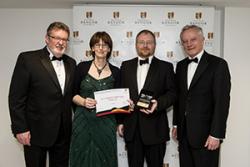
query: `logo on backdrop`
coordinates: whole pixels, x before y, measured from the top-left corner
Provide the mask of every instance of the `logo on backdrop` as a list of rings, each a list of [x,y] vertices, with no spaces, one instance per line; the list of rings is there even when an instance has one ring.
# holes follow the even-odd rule
[[[86,12],[86,18],[89,18],[87,19],[92,18],[92,14],[93,16],[92,11],[88,11],[90,12]]]
[[[168,14],[168,19],[173,19],[174,17],[174,12],[168,12],[167,16]]]
[[[160,32],[154,32],[155,38],[159,38],[160,36]]]
[[[207,40],[205,40],[205,47],[213,47],[213,43],[214,33],[212,32],[208,32],[207,35]]]
[[[195,25],[202,27],[207,25],[207,23],[204,19],[203,21],[203,13],[201,12],[195,12],[194,16],[194,20],[190,21],[190,24]]]
[[[90,50],[86,50],[85,52],[85,56],[88,57],[92,57],[92,51]]]
[[[213,39],[214,34],[212,33],[214,32],[208,32],[207,37],[209,40]]]
[[[113,12],[113,18],[115,19],[119,18],[120,13],[118,12]]]
[[[80,37],[79,36],[79,31],[74,31],[73,33],[73,37],[76,38]]]
[[[196,12],[195,14],[195,18],[198,20],[202,19],[202,12]]]
[[[122,38],[121,43],[128,46],[132,46],[134,43],[134,39],[132,38],[133,36],[133,32],[131,31],[127,31],[126,33],[126,37]]]
[[[152,21],[148,19],[147,20],[148,15],[146,11],[141,12],[139,14],[140,18],[137,19],[134,23],[138,25],[151,25],[152,23]]]
[[[119,55],[119,51],[112,51],[112,56],[114,57],[118,57]]]
[[[173,58],[174,54],[173,55],[173,51],[167,51],[167,58]]]
[[[126,36],[127,38],[131,38],[133,34],[132,31],[128,31],[127,33],[126,31]]]
[[[86,26],[92,26],[98,24],[98,21],[94,19],[93,18],[93,12],[91,11],[86,11],[84,14],[85,19],[84,17],[83,21],[82,19],[80,23]]]
[[[175,19],[175,13],[173,12],[168,12],[167,14],[167,18],[165,18],[165,19],[161,21],[162,25],[169,26],[175,26],[179,24],[179,21]]]
[[[73,44],[78,44],[83,43],[83,39],[82,41],[79,37],[79,31],[73,31],[73,41],[72,39]]]
[[[121,19],[120,18],[120,12],[119,11],[115,11],[114,13],[113,11],[113,18],[112,18],[106,22],[108,23],[108,24],[112,26],[120,26],[125,24],[125,21]]]

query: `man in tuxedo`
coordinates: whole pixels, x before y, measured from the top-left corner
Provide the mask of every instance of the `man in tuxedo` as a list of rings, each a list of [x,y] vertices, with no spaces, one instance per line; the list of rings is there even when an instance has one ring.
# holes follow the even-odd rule
[[[9,105],[12,131],[18,142],[24,146],[24,151],[26,166],[29,167],[46,167],[46,153],[49,152],[49,163],[50,167],[68,167],[68,158],[72,119],[71,114],[72,89],[74,73],[76,64],[75,60],[64,54],[66,50],[70,32],[68,26],[60,22],[54,22],[49,25],[45,39],[46,45],[43,49],[21,53],[18,57],[11,81],[9,93]]]
[[[169,139],[169,129],[166,109],[173,105],[176,98],[174,79],[173,64],[158,59],[154,55],[156,44],[155,34],[148,30],[141,30],[136,37],[136,50],[139,57],[123,62],[121,66],[121,86],[125,88],[129,88],[131,101],[131,105],[135,105],[134,110],[128,115],[123,115],[119,120],[118,133],[125,138],[127,150],[129,167],[143,167],[145,157],[148,167],[163,167],[163,160],[166,149],[166,143]],[[151,101],[151,107],[147,108],[142,108],[137,105],[137,103],[139,96],[142,92],[154,98]]]
[[[177,64],[176,73],[176,82],[178,99],[174,107],[174,116],[173,121],[174,127],[172,131],[173,137],[177,137],[179,144],[179,149],[180,167],[218,167],[220,143],[225,138],[226,124],[228,114],[230,99],[230,89],[231,87],[229,70],[226,61],[221,58],[211,55],[204,50],[204,41],[205,39],[201,28],[195,25],[187,25],[182,30],[180,34],[181,41],[184,50],[188,57],[184,59]]]

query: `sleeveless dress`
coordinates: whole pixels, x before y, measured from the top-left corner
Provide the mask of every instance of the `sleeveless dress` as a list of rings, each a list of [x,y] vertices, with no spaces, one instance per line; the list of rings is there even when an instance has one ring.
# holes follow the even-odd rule
[[[74,118],[72,127],[72,132],[70,152],[69,158],[70,163],[70,167],[118,167],[117,156],[117,152],[116,129],[116,121],[114,115],[108,115],[100,117],[96,116],[96,109],[88,109],[84,107],[77,106],[74,113]],[[93,92],[101,90],[110,89],[114,87],[114,79],[112,75],[108,77],[98,80],[87,74],[81,82],[80,89],[80,95],[83,97],[87,97],[94,98],[94,94]]]

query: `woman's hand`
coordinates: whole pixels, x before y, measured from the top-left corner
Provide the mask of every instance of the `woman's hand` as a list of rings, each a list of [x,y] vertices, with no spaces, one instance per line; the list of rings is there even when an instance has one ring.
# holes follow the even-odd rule
[[[83,106],[84,106],[89,109],[92,109],[96,107],[96,103],[97,103],[95,99],[89,98],[88,97],[84,99]]]

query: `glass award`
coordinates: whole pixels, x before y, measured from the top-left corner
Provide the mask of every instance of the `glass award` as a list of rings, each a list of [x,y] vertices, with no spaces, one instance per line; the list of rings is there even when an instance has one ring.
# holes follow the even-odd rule
[[[146,109],[150,109],[152,104],[151,101],[153,98],[153,92],[146,90],[142,89],[144,90],[141,90],[138,101],[137,101],[136,105],[140,108]]]

